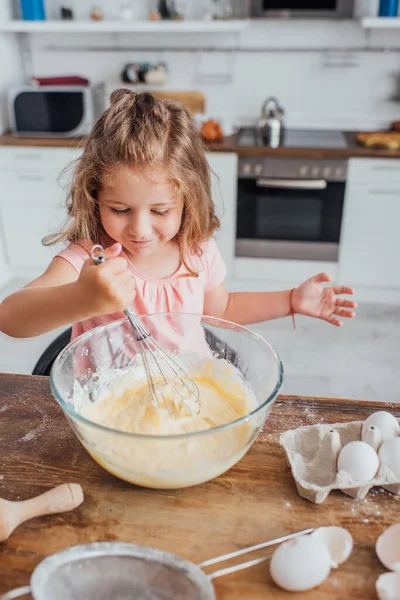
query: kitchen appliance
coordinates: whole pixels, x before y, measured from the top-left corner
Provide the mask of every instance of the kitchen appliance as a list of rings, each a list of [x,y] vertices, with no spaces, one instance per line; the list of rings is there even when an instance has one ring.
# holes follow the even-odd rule
[[[354,0],[304,0],[300,2],[299,0],[252,0],[252,16],[257,17],[302,18],[352,18],[353,14]]]
[[[105,98],[103,85],[99,84],[94,86],[75,86],[71,85],[34,87],[28,86],[19,87],[11,90],[8,95],[8,108],[11,131],[15,135],[35,137],[76,137],[88,135],[97,119],[105,108]]]
[[[258,121],[258,128],[260,136],[265,145],[275,148],[281,145],[284,131],[284,122],[283,120],[284,112],[283,108],[279,105],[278,100],[274,97],[270,97],[265,100],[261,110],[261,115]]]
[[[237,209],[236,256],[241,257],[326,261],[337,261],[338,257],[347,168],[347,159],[294,158],[261,155],[257,156],[243,156],[239,158]],[[345,140],[339,132],[287,130],[283,144],[287,147],[337,148],[345,146]],[[258,140],[259,145],[263,145],[256,129],[244,130],[237,143],[242,146]]]
[[[187,365],[191,355],[194,369],[204,355],[224,360],[217,363],[226,375],[229,364],[233,364],[251,389],[257,405],[251,412],[230,423],[209,429],[173,435],[135,434],[100,425],[81,415],[82,408],[99,392],[99,374],[106,372],[110,377],[120,376],[120,370],[132,364],[132,358],[141,351],[127,319],[112,322],[88,331],[71,342],[58,356],[51,370],[50,383],[53,394],[63,411],[74,433],[91,456],[105,469],[125,481],[153,489],[176,489],[197,485],[221,475],[240,460],[255,441],[270,412],[283,381],[283,367],[274,349],[260,336],[241,326],[215,318],[181,312],[138,316],[143,326],[175,354],[175,360],[184,359]]]
[[[31,593],[34,600],[86,600],[132,599],[195,600],[217,600],[211,580],[246,569],[266,561],[270,558],[269,554],[265,556],[231,566],[206,574],[202,569],[259,550],[266,548],[312,533],[316,530],[311,528],[304,530],[207,560],[197,565],[168,552],[150,547],[120,542],[101,542],[71,547],[49,556],[40,562],[34,570],[29,585],[15,589],[1,596],[0,600],[12,600]]]

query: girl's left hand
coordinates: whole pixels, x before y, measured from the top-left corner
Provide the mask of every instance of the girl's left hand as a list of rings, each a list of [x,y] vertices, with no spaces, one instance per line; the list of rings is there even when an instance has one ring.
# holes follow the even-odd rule
[[[355,293],[352,288],[344,286],[336,286],[324,287],[320,284],[331,281],[331,277],[325,273],[320,273],[307,280],[294,290],[292,296],[292,308],[294,313],[306,315],[324,320],[333,325],[340,327],[344,324],[337,317],[353,318],[356,314],[350,310],[357,306],[356,302],[341,298],[338,296],[345,294],[353,295]]]

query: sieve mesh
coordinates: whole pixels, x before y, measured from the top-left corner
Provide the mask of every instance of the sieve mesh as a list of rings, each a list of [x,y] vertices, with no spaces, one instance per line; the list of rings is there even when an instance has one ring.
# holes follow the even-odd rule
[[[198,567],[171,554],[153,549],[130,545],[118,544],[118,546],[129,546],[131,551],[123,548],[119,553],[115,548],[107,548],[110,544],[105,543],[88,546],[78,546],[52,556],[41,563],[34,572],[32,579],[32,590],[35,600],[121,600],[213,600],[214,596],[211,585],[204,574]],[[94,550],[93,546],[104,547],[100,550]]]

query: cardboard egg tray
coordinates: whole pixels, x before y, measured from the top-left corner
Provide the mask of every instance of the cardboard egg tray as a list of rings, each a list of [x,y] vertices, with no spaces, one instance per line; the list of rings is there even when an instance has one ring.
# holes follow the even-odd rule
[[[372,487],[379,486],[395,494],[400,496],[400,482],[395,479],[392,473],[380,467],[374,479],[367,482],[356,482],[339,478],[337,472],[337,461],[338,449],[332,442],[332,431],[339,434],[341,447],[352,441],[361,440],[361,431],[363,420],[339,424],[318,424],[310,426],[306,426],[284,432],[280,437],[280,443],[286,452],[288,463],[294,477],[298,492],[302,497],[318,504],[323,502],[332,490],[340,490],[347,495],[357,499],[363,499]]]

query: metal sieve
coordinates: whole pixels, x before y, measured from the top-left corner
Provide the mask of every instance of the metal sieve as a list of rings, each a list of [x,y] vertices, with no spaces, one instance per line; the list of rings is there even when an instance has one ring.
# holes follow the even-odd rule
[[[11,591],[2,596],[0,600],[10,600],[30,594],[34,600],[129,600],[215,600],[216,596],[211,580],[256,565],[268,559],[270,555],[206,574],[202,569],[250,552],[268,547],[302,535],[311,533],[313,528],[302,531],[208,560],[198,566],[171,553],[148,547],[116,542],[104,542],[75,546],[47,557],[34,569],[29,586],[22,587]]]

